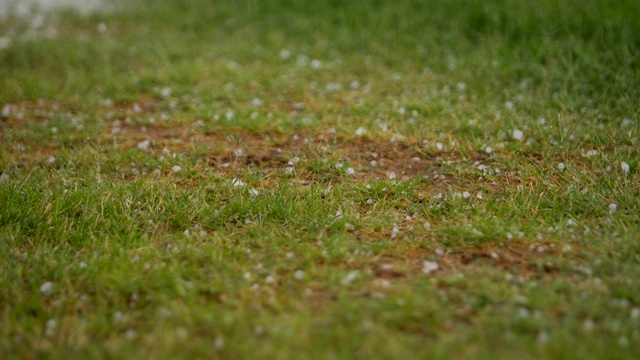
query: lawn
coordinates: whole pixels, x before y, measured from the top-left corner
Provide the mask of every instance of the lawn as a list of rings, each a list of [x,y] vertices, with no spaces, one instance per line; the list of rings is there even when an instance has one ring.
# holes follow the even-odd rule
[[[18,15],[0,15],[0,359],[138,358],[183,359],[417,358],[441,359],[634,359],[640,352],[640,15],[640,1],[572,0],[400,0],[392,1],[281,0],[134,0],[108,3],[104,9],[24,10]]]

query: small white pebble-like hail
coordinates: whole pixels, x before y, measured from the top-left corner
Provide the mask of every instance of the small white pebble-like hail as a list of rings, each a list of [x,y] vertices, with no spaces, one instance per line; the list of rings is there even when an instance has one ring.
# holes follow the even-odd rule
[[[630,169],[630,168],[629,164],[624,161],[622,161],[620,165],[621,169],[624,173],[629,173]]]

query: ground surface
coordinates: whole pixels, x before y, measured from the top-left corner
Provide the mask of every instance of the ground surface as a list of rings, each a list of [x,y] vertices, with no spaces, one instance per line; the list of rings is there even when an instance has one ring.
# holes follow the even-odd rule
[[[0,18],[0,299],[0,357],[5,358],[473,358],[633,358],[640,350],[640,183],[638,172],[640,73],[640,7],[636,1],[513,1],[349,2],[285,0],[267,2],[194,0],[109,2],[109,8],[44,10],[34,7]]]

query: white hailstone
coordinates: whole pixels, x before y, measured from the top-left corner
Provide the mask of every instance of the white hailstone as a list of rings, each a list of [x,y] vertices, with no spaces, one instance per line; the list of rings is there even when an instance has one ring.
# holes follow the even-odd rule
[[[335,166],[335,168],[340,169],[345,165],[342,163],[336,163]]]
[[[51,130],[52,133],[55,134],[58,132],[58,128],[56,127],[52,127]]]
[[[545,125],[546,123],[546,118],[544,117],[542,117],[538,119],[537,122],[540,125]]]
[[[52,282],[48,281],[41,285],[40,289],[39,289],[42,294],[47,295],[51,294],[54,288],[54,284]]]
[[[375,167],[379,164],[378,163],[376,160],[371,160],[370,162],[370,166]]]
[[[388,178],[391,179],[396,179],[397,177],[396,173],[395,172],[391,172],[388,174]]]
[[[235,114],[234,113],[233,111],[229,110],[225,113],[225,117],[227,120],[231,120],[233,119]]]
[[[238,148],[233,151],[235,157],[240,157],[244,156],[244,152],[242,148]]]
[[[595,324],[592,319],[586,319],[583,324],[583,329],[588,332],[590,332],[594,330],[595,326]]]
[[[631,309],[631,311],[630,315],[632,319],[640,319],[640,308],[635,307]]]
[[[161,96],[167,98],[165,97],[169,97],[172,93],[172,89],[169,87],[163,87],[161,91]]]
[[[507,101],[506,100],[505,105],[509,110],[513,111],[515,106],[514,107],[514,103],[511,101]]]
[[[330,92],[338,91],[342,89],[342,85],[338,83],[335,83],[331,82],[326,85],[326,90]]]
[[[426,221],[425,223],[424,221],[423,227],[426,229],[430,229],[431,227],[431,226],[430,222]]]
[[[432,273],[438,270],[439,268],[439,266],[437,262],[433,261],[424,261],[423,263],[423,267],[422,269],[423,273],[427,274],[427,275]]]
[[[3,107],[1,112],[0,115],[5,118],[9,117],[11,113],[11,107],[9,104],[5,104]]]
[[[524,134],[521,130],[517,129],[514,129],[512,133],[512,137],[516,140],[520,140],[523,139],[524,135]]]
[[[355,134],[357,136],[362,136],[366,134],[367,133],[367,129],[363,127],[360,127],[356,129]]]
[[[345,285],[347,285],[354,281],[359,275],[359,271],[357,270],[353,270],[355,271],[350,271],[345,277],[342,282]]]
[[[395,225],[394,226],[393,230],[392,228],[391,238],[394,239],[398,236],[400,232],[399,228]]]
[[[311,68],[316,69],[320,69],[323,65],[322,61],[321,61],[317,59],[313,59],[310,64]]]
[[[265,281],[268,285],[269,284],[275,283],[275,278],[272,276],[270,275],[266,277]]]
[[[196,125],[200,127],[204,127],[205,126],[205,122],[201,119],[199,119],[196,121]]]
[[[574,220],[572,219],[568,219],[566,223],[569,227],[570,226],[574,224]]]
[[[632,120],[628,118],[624,118],[622,121],[621,125],[624,127],[625,127],[631,124],[632,122]]]
[[[252,279],[250,278],[252,277],[250,272],[245,272],[243,275],[243,279],[248,280]]]
[[[294,253],[290,252],[287,252],[286,254],[286,258],[289,259],[289,260],[294,258]]]
[[[128,329],[125,333],[125,338],[128,340],[132,340],[136,338],[137,337],[137,333],[136,331],[132,329]]]
[[[107,25],[104,23],[102,22],[97,25],[97,29],[98,33],[102,33],[101,34],[105,33],[108,29]]]
[[[151,141],[149,140],[144,140],[136,144],[138,149],[144,150],[148,149],[151,143]]]
[[[185,236],[189,236],[190,235],[190,231],[187,229],[186,230],[185,229],[183,233]]]
[[[258,98],[253,98],[252,101],[252,106],[257,107],[263,104],[262,100]]]
[[[488,146],[485,148],[485,152],[488,154],[491,154],[493,151],[492,147]]]
[[[347,174],[352,175],[356,174],[355,173],[355,171],[352,167],[348,167],[350,168],[347,168]]]
[[[468,191],[464,191],[462,194],[462,196],[466,199],[470,197],[470,193]]]
[[[389,271],[395,268],[393,264],[385,263],[383,264],[381,264],[380,267],[382,270]]]
[[[558,170],[561,172],[563,172],[565,169],[565,164],[563,163],[559,163],[557,166]]]
[[[10,175],[6,173],[2,173],[0,176],[0,181],[8,181],[12,178],[11,177]]]
[[[369,204],[370,205],[374,203],[374,200],[370,198],[368,200],[367,198],[366,204]]]
[[[582,153],[582,156],[585,157],[592,157],[598,155],[598,150],[593,149],[586,152],[587,153]]]
[[[9,47],[11,43],[11,39],[8,37],[0,37],[0,49],[5,49]]]
[[[437,142],[436,145],[437,150],[442,151],[444,149],[444,145],[440,142]]]
[[[285,168],[285,172],[288,173],[293,173],[294,171],[294,167],[290,166],[289,166]]]
[[[616,212],[617,208],[617,204],[613,203],[611,203],[611,205],[610,203],[608,207],[609,209],[609,213],[612,215]]]
[[[303,280],[305,276],[305,272],[302,270],[296,270],[294,273],[294,278],[299,281]]]
[[[629,164],[623,161],[622,161],[620,165],[621,166],[621,170],[625,173],[629,173],[630,169],[630,168]]]
[[[543,330],[539,332],[537,338],[537,342],[540,344],[545,344],[548,342],[549,338],[549,336],[547,332]]]
[[[122,319],[123,315],[124,314],[120,311],[116,311],[113,315],[113,320],[114,322],[118,322]]]
[[[375,279],[373,283],[376,286],[384,288],[387,288],[391,286],[391,282],[389,280],[385,279]],[[384,295],[379,293],[376,293],[377,295],[380,299],[384,299]]]
[[[466,83],[462,82],[458,82],[456,85],[457,90],[460,91],[465,91],[467,87]]]
[[[331,135],[335,135],[337,132],[335,128],[332,127],[328,129],[327,132],[327,133]]]
[[[509,232],[508,233],[507,231],[506,236],[508,240],[512,240],[513,238],[513,234]]]
[[[413,157],[412,156],[411,161],[415,162],[419,162],[421,160],[420,157]]]
[[[232,185],[236,187],[241,187],[246,185],[243,181],[237,178],[233,178],[231,181]]]
[[[137,113],[138,113],[142,112],[142,108],[138,103],[134,103],[132,106],[132,110]]]
[[[46,324],[45,329],[45,335],[48,337],[52,337],[55,333],[55,331],[57,327],[57,321],[54,319],[49,319]]]
[[[484,192],[480,191],[476,194],[476,196],[478,199],[482,199],[484,198],[483,193]]]
[[[213,345],[214,349],[219,350],[223,349],[224,347],[224,341],[222,337],[217,337],[214,341]]]
[[[291,52],[287,49],[282,49],[279,55],[282,60],[286,60],[290,58],[291,56]]]
[[[174,172],[178,172],[182,170],[182,169],[179,165],[175,165],[172,167],[172,171]]]
[[[175,331],[175,333],[178,338],[183,340],[187,338],[188,334],[188,330],[182,327],[178,327]]]
[[[265,328],[261,325],[256,325],[254,328],[254,333],[259,336],[260,336],[264,335],[265,331]]]
[[[260,192],[256,189],[250,189],[249,192],[250,195],[254,197],[258,195],[259,193]]]
[[[48,163],[53,163],[57,160],[56,157],[52,156],[50,156],[47,160]]]

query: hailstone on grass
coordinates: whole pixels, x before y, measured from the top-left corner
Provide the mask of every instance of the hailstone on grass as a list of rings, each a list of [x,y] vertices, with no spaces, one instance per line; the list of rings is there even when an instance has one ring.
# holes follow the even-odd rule
[[[432,273],[438,270],[439,268],[439,266],[437,262],[433,261],[424,261],[423,263],[423,267],[422,269],[423,273],[427,274],[427,275]]]
[[[630,168],[629,164],[623,161],[621,163],[621,170],[625,173],[629,173],[630,169]]]
[[[520,140],[523,139],[524,135],[524,134],[521,130],[517,129],[514,129],[512,133],[512,137],[516,140]]]

